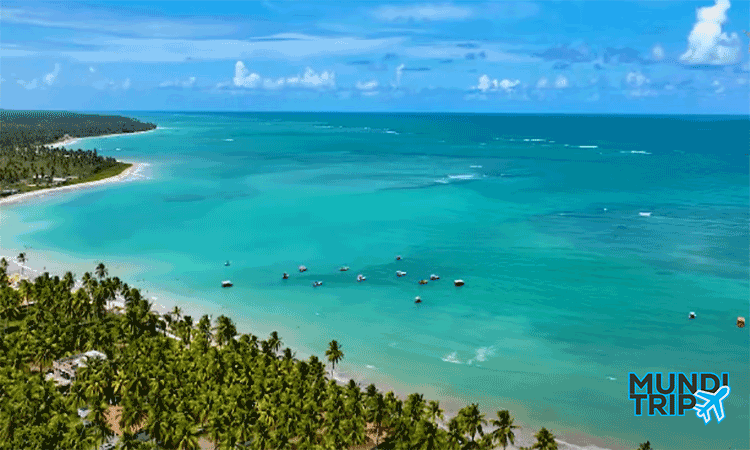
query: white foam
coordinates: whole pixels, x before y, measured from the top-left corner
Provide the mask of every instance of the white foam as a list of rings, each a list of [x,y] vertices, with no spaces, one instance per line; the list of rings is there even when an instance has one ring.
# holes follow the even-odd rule
[[[460,175],[448,175],[448,178],[453,179],[461,179],[463,180],[472,179],[476,176],[473,174],[462,174]]]
[[[482,168],[482,166],[480,165],[471,165],[470,168]]]
[[[385,133],[388,134],[392,134],[399,135],[399,133],[395,131],[391,130],[386,130]]]
[[[229,142],[233,142],[234,140],[230,138],[226,139],[224,139],[224,141]]]
[[[545,139],[530,139],[531,142],[544,142],[547,140]]]
[[[471,364],[475,361],[479,362],[483,362],[487,360],[487,358],[492,356],[495,354],[495,350],[493,346],[488,347],[483,347],[476,350],[475,357],[467,362],[467,364]]]
[[[584,149],[592,148],[590,149],[598,148],[598,146],[594,145],[582,145],[577,147]]]
[[[366,368],[371,369],[376,369],[376,367],[371,365],[366,365]]]
[[[435,183],[448,184],[449,182],[449,181],[445,179],[438,179],[433,181],[437,182]]]
[[[650,152],[642,151],[638,151],[632,150],[634,151],[620,151],[620,153],[631,154],[645,154],[649,155],[651,154]]]
[[[652,213],[650,212],[639,212],[639,216],[646,217],[650,217]]]
[[[616,379],[616,378],[609,376],[606,377],[606,378],[611,381],[615,381]]]
[[[441,358],[444,362],[448,362],[458,364],[462,364],[457,358],[457,352],[454,352],[450,354],[442,358]]]

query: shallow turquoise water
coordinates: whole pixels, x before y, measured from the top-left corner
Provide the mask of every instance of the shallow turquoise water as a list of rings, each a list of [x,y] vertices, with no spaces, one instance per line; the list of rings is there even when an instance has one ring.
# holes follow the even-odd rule
[[[331,338],[342,343],[346,357],[342,370],[405,392],[420,391],[456,407],[475,400],[488,413],[508,406],[519,421],[535,429],[545,425],[565,440],[582,441],[577,433],[599,437],[595,442],[615,448],[629,448],[648,439],[660,450],[748,448],[748,333],[733,326],[737,315],[748,316],[748,194],[747,121],[721,117],[587,117],[299,114],[126,113],[165,127],[147,135],[83,140],[80,145],[125,160],[150,162],[146,179],[3,208],[0,247],[16,251],[30,245],[30,258],[76,261],[79,273],[103,259],[112,273],[158,296],[178,299],[188,311],[231,315],[241,327],[263,337],[274,329],[301,355],[322,354]],[[732,393],[725,403],[726,420],[704,426],[692,413],[684,417],[635,417],[627,392],[628,372],[729,372]],[[438,273],[442,279],[419,287],[417,280]],[[216,287],[227,277],[236,284],[230,291]],[[467,281],[462,289],[452,286],[456,277]],[[361,284],[354,280],[359,272],[369,277]],[[688,311],[696,311],[699,319],[687,321]],[[301,263],[310,269],[302,275],[295,270]],[[407,277],[396,278],[395,270],[407,270]],[[313,280],[324,280],[323,287],[311,288]],[[425,301],[419,307],[412,302],[417,294]],[[337,272],[339,265],[350,265],[350,272]]]

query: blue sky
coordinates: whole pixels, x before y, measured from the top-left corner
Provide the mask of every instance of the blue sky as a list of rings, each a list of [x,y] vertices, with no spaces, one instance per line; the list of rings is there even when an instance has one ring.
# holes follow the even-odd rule
[[[749,59],[750,2],[734,0],[678,1],[499,1],[477,2],[275,1],[63,2],[3,1],[0,16],[3,31],[0,46],[0,107],[15,109],[124,110],[228,110],[550,112],[748,114],[750,106]]]

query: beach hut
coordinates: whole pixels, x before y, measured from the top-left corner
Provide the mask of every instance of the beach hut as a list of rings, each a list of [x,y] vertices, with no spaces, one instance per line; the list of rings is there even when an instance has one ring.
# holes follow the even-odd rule
[[[458,280],[454,280],[454,285],[459,287],[464,285],[466,283],[463,280],[459,279]]]
[[[740,328],[744,328],[745,324],[745,318],[740,316],[741,317],[737,317],[737,327]]]

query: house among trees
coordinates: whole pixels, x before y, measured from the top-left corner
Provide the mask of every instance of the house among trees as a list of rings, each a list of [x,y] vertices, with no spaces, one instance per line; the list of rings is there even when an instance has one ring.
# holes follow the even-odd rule
[[[60,359],[53,362],[53,372],[47,374],[45,379],[52,380],[59,386],[67,386],[71,384],[76,375],[76,372],[79,367],[85,367],[85,362],[90,358],[107,359],[105,354],[95,350],[92,350],[85,353],[72,356]]]

